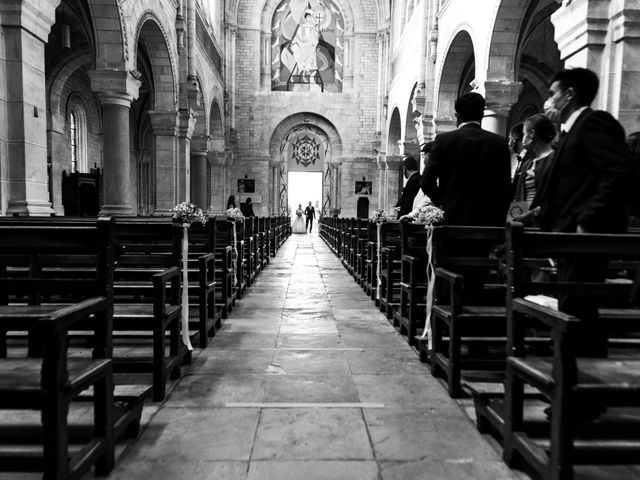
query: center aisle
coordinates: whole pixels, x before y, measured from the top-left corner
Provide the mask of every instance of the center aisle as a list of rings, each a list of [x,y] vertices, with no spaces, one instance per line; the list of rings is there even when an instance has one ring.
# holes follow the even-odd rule
[[[292,235],[231,314],[208,348],[196,354],[192,365],[165,402],[152,417],[139,440],[125,454],[110,479],[209,480],[233,480],[438,479],[493,480],[523,478],[508,469],[455,401],[451,400],[442,387],[343,268],[341,264],[314,231],[314,235]]]

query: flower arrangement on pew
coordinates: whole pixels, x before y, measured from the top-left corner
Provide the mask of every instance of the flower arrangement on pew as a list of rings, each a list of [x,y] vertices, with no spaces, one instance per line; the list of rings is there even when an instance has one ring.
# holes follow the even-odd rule
[[[427,340],[429,351],[432,347],[431,322],[430,320],[433,303],[435,280],[435,269],[433,263],[433,230],[435,226],[443,222],[445,217],[445,212],[427,199],[418,209],[417,215],[414,216],[414,223],[419,224],[423,224],[428,231],[426,247],[427,255],[427,277],[426,312],[426,316],[425,327],[422,336],[422,338]]]
[[[204,226],[207,222],[207,218],[201,209],[194,204],[186,201],[177,205],[171,210],[173,219],[176,223],[187,224],[200,223]]]
[[[387,221],[388,219],[383,209],[378,209],[370,216],[369,220],[372,222],[377,223],[383,223]]]
[[[226,211],[226,215],[228,220],[233,222],[237,222],[244,221],[245,218],[240,209],[240,208],[235,207],[237,208],[231,208]]]
[[[414,223],[418,224],[422,224],[428,227],[437,225],[443,222],[445,216],[444,211],[433,204],[429,203],[419,208],[417,217],[414,218]]]
[[[190,340],[189,330],[188,269],[188,229],[192,223],[197,223],[206,224],[208,220],[203,211],[194,204],[186,201],[177,205],[171,210],[174,223],[181,225],[183,229],[182,242],[182,303],[181,321],[182,325],[182,339],[189,351],[193,350]]]
[[[238,257],[237,242],[237,235],[236,222],[243,222],[245,218],[240,209],[236,207],[235,208],[231,208],[226,211],[227,220],[232,223],[233,240],[232,257],[232,278],[233,286],[236,286],[238,281],[237,278],[237,261]]]

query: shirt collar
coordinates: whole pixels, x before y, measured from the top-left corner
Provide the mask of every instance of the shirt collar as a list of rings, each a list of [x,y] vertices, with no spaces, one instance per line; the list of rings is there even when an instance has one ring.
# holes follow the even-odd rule
[[[588,108],[587,106],[583,106],[574,111],[569,117],[566,122],[561,125],[561,132],[563,132],[568,133],[571,129],[582,112]]]
[[[465,126],[474,124],[478,126],[481,126],[481,123],[478,121],[467,121],[459,124],[458,129],[459,129]]]

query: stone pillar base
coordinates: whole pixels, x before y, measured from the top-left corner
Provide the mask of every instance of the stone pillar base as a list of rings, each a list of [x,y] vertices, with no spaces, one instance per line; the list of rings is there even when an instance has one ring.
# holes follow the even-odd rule
[[[34,201],[25,200],[27,201],[10,201],[6,213],[7,216],[50,216],[55,213],[50,202]]]
[[[99,216],[131,216],[135,214],[135,213],[132,207],[128,205],[103,205],[100,211]]]

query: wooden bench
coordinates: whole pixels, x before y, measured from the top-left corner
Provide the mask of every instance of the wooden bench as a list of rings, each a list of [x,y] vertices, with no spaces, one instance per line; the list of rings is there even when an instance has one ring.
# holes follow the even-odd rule
[[[148,389],[142,388],[124,398],[116,396],[115,400],[128,404],[117,410],[115,405],[112,367],[113,274],[115,250],[114,221],[105,217],[92,225],[64,226],[0,225],[0,293],[0,409],[41,411],[41,425],[3,425],[0,429],[0,471],[44,471],[44,478],[78,479],[94,465],[98,475],[107,475],[114,467],[114,440],[119,435],[137,435],[143,399]],[[6,332],[26,330],[32,331],[32,337],[39,340],[38,357],[7,357]],[[67,417],[70,405],[82,397],[93,405],[93,425],[83,431],[80,440],[70,429]],[[67,355],[70,330],[79,327],[91,331],[91,355]],[[39,275],[41,261],[49,256],[65,258],[53,274],[45,278]],[[29,259],[29,276],[14,278],[9,258]],[[93,269],[93,277],[87,278],[82,269],[78,277],[73,266],[84,265]],[[44,297],[59,298],[60,303],[41,304],[39,300]],[[32,448],[33,442],[42,444],[42,450]],[[82,446],[71,450],[71,444]]]
[[[400,300],[400,277],[401,255],[401,224],[397,221],[384,222],[381,227],[380,250],[380,257],[379,259],[381,275],[380,282],[380,295],[377,300],[379,305],[380,311],[384,313],[388,319],[392,319],[393,315],[394,309],[398,308]]]
[[[461,375],[463,370],[487,371],[504,369],[504,347],[506,339],[505,286],[499,277],[499,261],[490,255],[491,250],[504,243],[504,228],[493,227],[442,226],[433,228],[433,264],[435,268],[435,300],[432,310],[431,320],[432,350],[429,355],[433,374],[445,378],[450,396],[455,397],[461,396]],[[427,355],[427,339],[419,341],[422,359]],[[497,341],[499,345],[496,355],[491,354],[489,346]],[[467,346],[469,353],[463,357],[462,352],[463,345]]]
[[[368,238],[368,227],[369,221],[366,219],[358,218],[355,227],[355,236],[354,240],[355,244],[353,263],[353,273],[354,279],[359,285],[363,286],[366,279],[365,267],[367,251],[366,247]]]
[[[365,292],[371,299],[375,301],[375,295],[377,283],[376,268],[377,270],[377,227],[375,222],[369,222],[367,228],[367,236],[365,240],[365,253],[363,259],[364,262],[363,269],[364,280],[362,285]]]
[[[574,464],[613,464],[636,463],[640,455],[639,414],[610,412],[596,422],[590,422],[575,413],[587,406],[595,404],[611,407],[640,407],[640,349],[626,346],[626,338],[621,339],[624,349],[611,351],[620,340],[615,339],[624,331],[639,332],[640,311],[628,303],[632,287],[631,283],[606,280],[602,282],[562,282],[546,279],[532,280],[530,266],[537,260],[551,258],[559,260],[582,255],[586,260],[597,258],[617,262],[637,263],[640,259],[640,235],[568,234],[548,233],[523,229],[521,224],[508,225],[508,288],[507,292],[508,354],[504,397],[499,394],[475,399],[479,406],[478,427],[484,431],[492,429],[503,437],[504,459],[511,467],[525,463],[545,479],[572,479]],[[600,322],[608,327],[610,358],[583,358],[578,355],[577,347],[580,319],[523,298],[527,295],[560,295],[568,293],[601,298],[609,304],[600,310]],[[530,342],[531,326],[538,326],[541,331],[549,331],[552,348],[538,348]],[[547,399],[551,405],[550,423],[542,411],[545,405],[540,399]]]
[[[214,229],[213,248],[216,260],[216,278],[219,279],[216,297],[216,304],[221,308],[221,316],[226,319],[233,308],[235,304],[236,294],[233,282],[234,270],[232,250],[233,244],[233,236],[231,223],[224,217],[210,217],[211,227]]]
[[[609,407],[640,406],[640,352],[618,358],[580,358],[577,349],[580,325],[580,319],[540,306],[518,297],[521,292],[529,287],[523,279],[514,275],[513,296],[510,300],[509,331],[509,352],[506,386],[504,437],[504,458],[509,465],[524,461],[530,465],[545,479],[572,478],[573,465],[582,463],[597,464],[636,463],[640,455],[640,437],[638,433],[638,417],[618,416],[614,412],[599,420],[596,425],[582,422],[574,415],[577,407],[594,403]],[[558,259],[572,257],[579,253],[589,260],[597,257],[637,262],[640,258],[640,235],[586,235],[526,233],[517,225],[510,230],[510,258],[514,263],[526,256],[542,254]],[[525,406],[524,385],[531,385],[549,398],[551,405],[550,431],[541,437],[528,432],[522,413]],[[620,297],[623,305],[630,294],[631,284],[606,282],[599,284],[577,283],[571,284],[558,282],[554,285],[535,285],[541,292],[561,294],[569,292],[605,298]],[[554,347],[552,356],[530,356],[524,347],[524,316],[541,322],[551,329]],[[601,309],[600,321],[609,326],[609,332],[620,331],[621,323],[637,333],[639,313],[637,309],[622,306],[616,309],[607,308],[609,317],[605,318]]]
[[[418,328],[423,327],[426,318],[425,301],[427,290],[427,277],[426,273],[428,256],[426,251],[427,239],[427,231],[424,225],[413,224],[404,222],[401,225],[401,256],[400,279],[400,299],[399,306],[394,312],[394,326],[398,329],[400,334],[407,336],[407,341],[411,347],[417,343]]]

